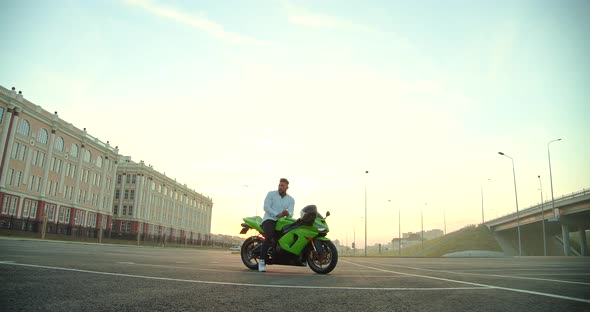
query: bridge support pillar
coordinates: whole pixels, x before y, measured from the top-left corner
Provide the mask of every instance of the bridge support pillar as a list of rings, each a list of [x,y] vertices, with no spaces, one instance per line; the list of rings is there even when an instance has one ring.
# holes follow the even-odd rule
[[[583,227],[579,227],[579,233],[581,238],[580,242],[581,248],[581,256],[588,256],[587,242],[585,230]]]
[[[569,230],[567,224],[563,224],[563,222],[561,226],[562,228],[562,238],[564,251],[564,255],[566,256],[570,256],[571,252],[570,251],[570,245]]]

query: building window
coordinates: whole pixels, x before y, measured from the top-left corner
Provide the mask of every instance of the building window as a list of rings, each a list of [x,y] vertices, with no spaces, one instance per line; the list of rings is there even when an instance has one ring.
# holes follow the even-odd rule
[[[135,195],[135,191],[134,190],[130,190],[130,199],[133,200],[134,200]]]
[[[122,215],[127,215],[127,206],[123,206],[122,213]]]
[[[20,119],[18,127],[17,132],[25,136],[29,136],[30,130],[30,123],[26,120],[24,119]]]
[[[8,185],[12,185],[14,176],[14,171],[16,171],[12,168],[10,168],[8,172],[8,176],[7,183]]]
[[[64,146],[64,141],[63,137],[60,136],[56,138],[55,145],[55,149],[61,152],[63,152]]]
[[[124,193],[124,199],[129,199],[129,190],[125,190]]]
[[[20,185],[22,176],[22,172],[20,171],[16,171],[15,187],[17,187],[17,189]]]
[[[119,175],[117,177],[117,184],[121,184],[122,177],[123,176]]]
[[[46,129],[42,128],[39,131],[39,133],[38,142],[43,144],[47,144],[48,138],[48,131]]]
[[[31,204],[29,216],[32,218],[36,218],[37,216],[38,201],[30,201]]]
[[[114,205],[113,208],[113,213],[114,215],[118,215],[118,205]]]
[[[49,221],[53,221],[55,220],[56,208],[57,206],[53,204],[47,204],[46,210],[47,212],[48,219]]]
[[[127,174],[129,175],[126,175],[126,183],[130,183],[131,181],[131,175]]]
[[[33,191],[34,187],[35,176],[31,174],[28,188],[29,191]]]
[[[88,163],[90,163],[91,159],[91,152],[87,150],[86,149],[84,156],[84,161]]]
[[[103,161],[102,157],[98,156],[96,160],[96,165],[99,169],[100,168],[102,167],[102,163]]]
[[[128,215],[131,216],[133,215],[133,206],[129,206]]]
[[[78,151],[79,149],[77,144],[73,143],[70,150],[70,155],[73,157],[78,157]]]
[[[130,183],[135,184],[136,182],[136,175],[134,175],[136,174],[132,175],[132,182]]]
[[[21,144],[20,151],[18,159],[22,161],[26,160],[25,159],[26,151],[27,150],[27,146],[23,144],[22,146]]]
[[[75,225],[83,225],[84,219],[84,217],[86,212],[81,210],[77,210],[75,216],[74,221]]]
[[[70,212],[71,214],[71,209],[69,208],[61,207],[60,211],[59,212],[59,222],[64,223],[65,223],[69,222]]]
[[[120,199],[120,190],[116,190],[115,193],[115,199]]]
[[[94,213],[90,213],[88,214],[87,223],[87,227],[96,227],[96,225],[97,215]]]
[[[31,202],[30,200],[25,200],[23,210],[23,218],[29,218],[29,214],[30,210]]]
[[[31,162],[32,165],[35,166],[37,165],[38,158],[39,152],[38,150],[34,150],[33,153],[33,154]]]
[[[2,123],[3,118],[5,110],[5,108],[4,107],[0,107],[0,123]]]
[[[39,163],[38,161],[38,166],[42,168],[43,166],[44,168],[45,154],[46,153],[42,152],[40,154]]]
[[[13,159],[18,159],[18,150],[20,146],[21,145],[17,142],[14,142],[13,147],[12,153],[11,154],[13,155],[11,155]]]

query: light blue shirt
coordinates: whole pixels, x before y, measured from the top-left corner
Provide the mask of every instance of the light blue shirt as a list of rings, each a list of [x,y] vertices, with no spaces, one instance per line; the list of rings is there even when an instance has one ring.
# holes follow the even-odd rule
[[[294,198],[287,194],[282,198],[278,191],[269,191],[264,201],[264,209],[265,213],[263,218],[263,222],[270,219],[275,221],[278,220],[277,215],[286,209],[289,213],[290,216],[293,216],[294,210]]]

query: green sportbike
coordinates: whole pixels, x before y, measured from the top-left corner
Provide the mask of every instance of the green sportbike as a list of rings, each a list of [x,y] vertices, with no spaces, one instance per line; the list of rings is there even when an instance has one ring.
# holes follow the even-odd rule
[[[315,205],[309,205],[302,209],[300,218],[282,217],[277,220],[276,227],[276,246],[269,246],[266,265],[273,264],[283,265],[306,266],[318,274],[326,274],[331,272],[336,266],[338,259],[338,254],[335,246],[326,235],[329,229],[325,219],[330,215],[329,210],[326,214],[326,218],[319,214]],[[245,234],[251,229],[258,231],[258,235],[247,238],[241,246],[241,259],[247,268],[254,270],[258,268],[262,243],[266,239],[262,228],[262,218],[258,216],[243,218],[241,234]]]

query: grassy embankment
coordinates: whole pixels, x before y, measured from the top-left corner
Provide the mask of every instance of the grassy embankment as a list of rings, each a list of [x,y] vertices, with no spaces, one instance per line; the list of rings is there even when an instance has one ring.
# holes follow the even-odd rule
[[[484,226],[476,226],[462,229],[458,231],[430,240],[424,241],[424,245],[423,248],[421,243],[407,248],[402,248],[402,256],[414,256],[435,257],[439,257],[446,254],[454,252],[474,250],[493,251],[502,251],[489,229]]]

